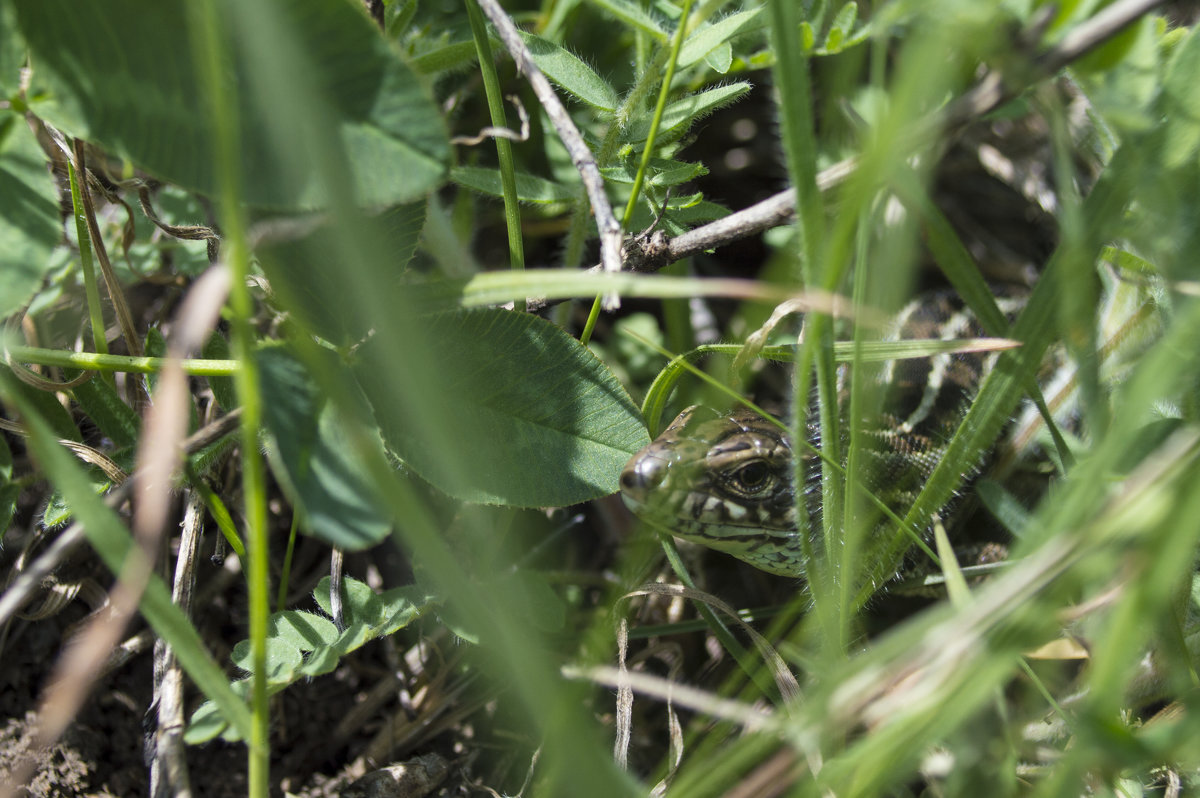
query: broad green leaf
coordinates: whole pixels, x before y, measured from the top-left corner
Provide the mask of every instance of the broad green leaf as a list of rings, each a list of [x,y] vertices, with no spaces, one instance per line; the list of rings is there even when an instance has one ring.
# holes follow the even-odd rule
[[[411,62],[413,70],[419,74],[433,74],[458,70],[463,70],[475,64],[477,60],[477,50],[473,41],[468,40],[449,44],[420,54],[414,57]]]
[[[413,585],[395,588],[376,593],[369,585],[351,578],[343,580],[344,615],[347,623],[358,623],[368,626],[377,634],[390,634],[413,620],[427,602],[423,594]],[[330,600],[330,579],[324,576],[318,583],[313,595],[319,607],[332,616],[332,604]]]
[[[523,314],[495,309],[443,314],[427,319],[414,339],[391,340],[380,334],[362,346],[356,372],[390,447],[421,476],[446,493],[462,500],[518,506],[564,506],[617,491],[619,472],[630,456],[649,441],[636,407],[610,372],[588,349],[549,322]],[[403,349],[416,349],[438,367],[425,375],[424,396],[401,402],[392,390],[394,369],[405,367]]]
[[[264,426],[273,443],[268,450],[268,463],[301,515],[303,528],[331,545],[348,549],[360,549],[378,542],[390,532],[391,524],[383,503],[353,457],[353,439],[364,439],[380,446],[377,432],[359,427],[356,421],[341,417],[336,408],[321,397],[303,365],[285,348],[277,346],[260,349],[257,354],[261,375],[261,389],[264,407]]]
[[[50,255],[62,235],[57,194],[44,157],[27,125],[18,114],[0,112],[0,179],[0,318],[7,317],[25,305],[44,279],[50,266]]]
[[[370,290],[373,296],[386,295],[396,288],[401,274],[413,256],[425,218],[425,201],[420,201],[396,206],[374,215],[348,214],[335,224],[325,224],[302,238],[273,242],[259,247],[258,255],[274,289],[291,310],[302,318],[310,331],[339,346],[348,346],[368,335],[373,322],[361,312],[365,304],[363,291]],[[347,280],[347,263],[362,264],[361,280]],[[346,257],[357,246],[364,246],[374,254],[369,257]]]
[[[729,41],[735,36],[746,31],[761,27],[756,21],[761,11],[761,6],[749,10],[736,13],[722,19],[695,32],[686,39],[681,50],[678,63],[679,67],[687,67],[703,59],[718,46]]]
[[[570,94],[596,108],[610,112],[615,110],[619,101],[616,91],[587,64],[569,51],[543,38],[522,32],[522,37],[535,63],[548,78]]]
[[[384,606],[380,596],[368,585],[356,579],[345,579],[342,584],[343,602],[343,614],[345,622],[348,626],[359,624],[369,627],[378,623]],[[331,615],[333,614],[332,602],[330,600],[331,582],[323,577],[314,593],[314,597],[321,609]]]
[[[16,93],[20,84],[20,71],[24,64],[25,56],[25,47],[17,32],[13,9],[6,3],[0,3],[0,96],[10,96]]]
[[[525,173],[515,174],[518,197],[522,202],[540,204],[570,202],[577,198],[577,191],[568,186]],[[492,196],[501,197],[502,193],[499,170],[476,167],[455,167],[451,172],[451,179],[458,184]]]
[[[328,171],[294,157],[326,127],[339,152],[308,152],[310,158],[345,157],[344,173],[358,205],[389,205],[418,198],[441,181],[448,156],[448,140],[438,111],[421,82],[359,10],[346,2],[294,0],[274,6],[248,4],[226,18],[231,31],[260,13],[276,24],[249,37],[225,33],[227,94],[239,100],[241,188],[251,205],[274,208],[321,208],[329,202]],[[64,0],[14,0],[19,26],[33,52],[35,112],[68,133],[90,139],[163,179],[211,195],[218,189],[214,143],[204,106],[186,0],[163,0],[149,4],[132,0],[80,4]],[[281,143],[280,130],[298,138]]]
[[[750,90],[750,85],[742,81],[709,89],[670,103],[665,109],[659,129],[659,141],[664,142],[673,137],[676,138],[699,119],[735,101]],[[628,141],[644,141],[649,133],[651,119],[649,115],[640,116],[621,137]]]
[[[412,586],[391,589],[378,594],[363,582],[347,577],[342,585],[347,628],[340,632],[328,618],[307,611],[287,610],[272,614],[268,622],[267,652],[268,694],[277,694],[298,679],[322,675],[333,671],[343,656],[371,640],[393,633],[419,617],[426,607],[427,601],[421,592]],[[223,713],[210,701],[201,705],[191,716],[184,739],[190,744],[198,744],[220,736],[229,741],[243,739],[237,730],[230,728]],[[248,672],[252,667],[249,640],[242,640],[234,646],[231,658],[237,666]],[[331,615],[330,578],[323,577],[312,595],[322,610]],[[243,678],[227,686],[234,694],[246,696],[251,681]]]
[[[336,626],[326,617],[309,612],[294,610],[288,610],[275,613],[269,618],[267,635],[272,638],[278,638],[289,642],[299,650],[311,651],[320,646],[332,643],[339,635]]]
[[[299,649],[289,641],[269,636],[265,641],[266,645],[266,667],[268,682],[290,682],[303,661],[303,657]],[[230,657],[236,666],[247,672],[253,672],[252,654],[249,640],[242,640],[235,645]]]
[[[566,612],[561,598],[551,587],[542,573],[526,570],[501,571],[484,577],[484,589],[501,593],[509,598],[524,623],[545,632],[556,633],[561,631],[566,618]],[[481,626],[478,620],[456,612],[452,604],[439,608],[438,620],[464,641],[475,644],[487,638],[487,630]]]

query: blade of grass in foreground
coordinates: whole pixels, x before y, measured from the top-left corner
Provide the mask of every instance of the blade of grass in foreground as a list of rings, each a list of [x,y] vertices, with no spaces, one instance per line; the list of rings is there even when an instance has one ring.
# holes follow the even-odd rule
[[[90,482],[73,456],[57,443],[55,435],[16,388],[11,378],[0,372],[0,396],[19,410],[30,433],[28,444],[51,481],[63,494],[83,526],[89,542],[113,574],[120,573],[127,555],[135,548],[131,534],[115,513],[93,492]],[[227,677],[205,648],[197,631],[186,616],[171,601],[170,591],[157,575],[152,574],[138,609],[158,636],[170,645],[183,668],[204,694],[218,705],[229,722],[244,734],[249,734],[251,726],[250,713],[245,703],[230,689]]]

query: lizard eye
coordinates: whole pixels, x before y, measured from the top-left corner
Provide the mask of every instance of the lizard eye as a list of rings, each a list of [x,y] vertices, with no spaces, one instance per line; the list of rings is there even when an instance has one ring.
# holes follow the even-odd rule
[[[732,473],[730,478],[732,483],[739,492],[750,495],[763,491],[771,481],[771,470],[765,462],[756,459],[742,466]]]

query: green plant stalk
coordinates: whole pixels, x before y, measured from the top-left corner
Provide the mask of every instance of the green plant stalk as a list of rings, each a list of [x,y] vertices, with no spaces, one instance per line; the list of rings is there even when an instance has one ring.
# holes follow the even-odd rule
[[[619,133],[627,125],[635,110],[640,107],[653,85],[652,76],[657,73],[667,55],[668,50],[662,49],[658,53],[648,69],[639,72],[633,88],[628,92],[615,112],[596,155],[597,164],[601,167],[609,165],[613,160],[619,141]],[[563,268],[573,269],[579,265],[591,218],[586,192],[581,186],[575,205],[564,248]]]
[[[106,354],[72,352],[60,350],[21,346],[11,346],[9,352],[15,360],[26,363],[94,371],[154,374],[160,372],[167,362],[167,358],[125,356]],[[192,376],[236,376],[241,368],[237,360],[197,359],[184,359],[178,362],[185,373]]]
[[[240,366],[234,378],[242,408],[240,436],[247,547],[247,570],[249,609],[249,636],[252,654],[251,727],[248,742],[249,795],[253,798],[267,798],[269,791],[269,708],[266,674],[266,642],[269,613],[269,560],[264,466],[257,439],[262,417],[258,370],[253,356],[254,338],[251,322],[254,306],[246,282],[250,267],[244,215],[241,205],[239,120],[237,115],[236,86],[224,82],[226,56],[219,0],[188,3],[193,50],[214,138],[214,158],[219,180],[218,207],[224,233],[223,257],[231,273],[230,301],[233,351]]]
[[[665,75],[662,81],[648,135],[643,150],[641,159],[622,219],[622,228],[627,230],[644,183],[648,162],[652,155],[655,142],[670,91],[683,41],[691,27],[689,23],[693,0],[685,0],[669,53]],[[586,345],[590,338],[601,310],[602,296],[597,294],[580,338],[581,343]]]
[[[823,244],[824,206],[816,181],[816,143],[807,57],[800,51],[796,34],[799,24],[797,4],[790,0],[770,0],[766,3],[770,41],[777,59],[772,71],[778,90],[782,139],[791,183],[796,193],[798,280],[807,287],[825,287],[818,267]],[[841,462],[836,413],[836,392],[832,357],[832,332],[828,315],[812,312],[806,316],[804,344],[798,353],[794,377],[793,438],[798,440],[808,419],[811,378],[815,367],[820,431],[825,464]],[[823,536],[826,546],[825,567],[817,567],[811,575],[816,613],[832,642],[842,636],[835,632],[841,625],[831,602],[822,599],[836,594],[831,588],[839,576],[831,570],[839,560],[831,550],[837,537],[835,517],[841,509],[840,486],[831,468],[824,468],[822,483],[822,506],[836,511],[822,513]],[[807,509],[799,491],[796,505],[799,528],[808,528]]]
[[[298,529],[299,513],[294,510],[290,526],[288,541],[285,553],[278,589],[276,601],[276,612],[282,612],[285,608],[288,585],[290,578],[290,571]]]
[[[521,223],[520,207],[515,180],[515,169],[511,141],[502,137],[496,137],[495,141],[502,187],[510,261],[510,269],[519,271],[525,269]],[[493,57],[485,19],[475,0],[465,0],[468,15],[476,48],[492,125],[498,128],[505,128],[507,124],[504,102]],[[520,312],[525,311],[525,299],[521,298],[515,301],[515,309]]]
[[[88,311],[93,337],[93,345],[98,353],[108,354],[103,315],[90,238],[77,172],[71,159],[67,158],[69,182],[72,201],[72,211],[75,221],[77,240],[81,261],[81,270],[83,275],[88,306]]]
[[[847,480],[841,517],[847,532],[843,535],[838,568],[844,578],[838,580],[838,605],[836,616],[840,621],[838,628],[838,650],[843,650],[849,645],[855,580],[847,577],[858,572],[858,564],[865,540],[870,533],[857,519],[862,515],[856,511],[862,497],[858,479]],[[849,431],[846,459],[846,473],[854,475],[862,473],[866,431],[862,422],[866,411],[867,390],[864,371],[861,367],[865,333],[862,325],[853,325],[853,358],[851,362],[848,417]],[[853,307],[863,307],[867,301],[869,272],[867,263],[870,251],[870,234],[875,215],[868,213],[860,216],[856,238],[855,256],[856,261],[853,273]]]
[[[246,556],[245,545],[238,534],[231,515],[219,495],[209,487],[207,483],[193,470],[189,474],[189,478],[194,488],[200,491],[209,512],[223,536],[239,559],[245,560]]]
[[[670,91],[682,45],[690,28],[689,17],[694,0],[685,0],[667,61],[666,72],[661,84],[649,131],[623,216],[622,227],[627,230],[643,186],[649,161],[651,157]]]

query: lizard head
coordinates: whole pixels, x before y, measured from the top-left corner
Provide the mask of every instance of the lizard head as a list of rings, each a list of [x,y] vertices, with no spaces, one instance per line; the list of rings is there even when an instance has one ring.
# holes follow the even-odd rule
[[[629,460],[622,472],[620,482],[624,500],[637,515],[667,528],[675,536],[730,553],[766,571],[793,576],[803,573],[794,504],[792,448],[786,432],[776,424],[747,409],[723,416],[705,408],[691,407],[682,412],[659,437]]]

